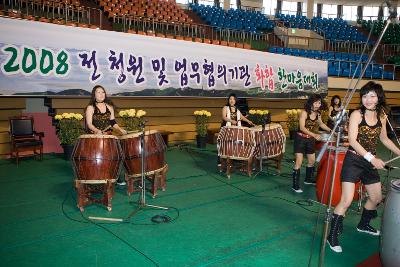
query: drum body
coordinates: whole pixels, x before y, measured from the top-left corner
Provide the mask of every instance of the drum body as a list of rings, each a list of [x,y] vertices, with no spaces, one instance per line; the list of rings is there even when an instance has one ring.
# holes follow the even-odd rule
[[[94,135],[89,134],[85,135],[81,135],[75,145],[72,156],[74,172],[77,180],[114,180],[118,178],[117,176],[119,172],[120,164],[122,160],[122,151],[117,137],[110,135]]]
[[[380,253],[383,265],[383,266],[388,267],[396,267],[400,266],[400,179],[392,180],[390,191],[386,198],[383,216],[382,219],[381,249]]]
[[[249,160],[253,155],[255,147],[255,142],[254,131],[248,128],[235,126],[226,126],[221,128],[220,132],[217,139],[217,148],[219,157],[240,160]]]
[[[348,148],[339,147],[337,148],[332,146],[327,149],[322,158],[318,166],[317,172],[316,183],[316,192],[317,198],[321,203],[328,204],[334,163],[335,151],[337,150],[338,153],[336,173],[335,172],[332,200],[332,205],[335,206],[340,202],[342,190],[341,189],[341,181],[340,177],[344,158]],[[361,182],[357,182],[355,189],[354,198],[355,200],[359,199],[359,195],[358,190],[360,186]],[[325,178],[326,176],[326,183],[324,195],[323,193]],[[329,160],[327,159],[329,154]]]
[[[272,158],[280,155],[284,153],[285,151],[286,136],[285,135],[281,125],[273,123],[275,124],[269,124],[264,127],[264,129],[260,126],[255,127],[251,128],[254,132],[256,145],[254,155],[258,160],[260,157],[265,158]]]
[[[166,165],[165,156],[166,146],[160,132],[151,130],[153,131],[146,131],[144,137],[145,156],[144,161],[145,173],[148,174],[161,169]],[[139,132],[122,136],[120,139],[122,149],[124,157],[124,166],[126,170],[128,175],[139,176],[142,172],[141,161],[142,163],[141,146],[141,136],[143,132]]]

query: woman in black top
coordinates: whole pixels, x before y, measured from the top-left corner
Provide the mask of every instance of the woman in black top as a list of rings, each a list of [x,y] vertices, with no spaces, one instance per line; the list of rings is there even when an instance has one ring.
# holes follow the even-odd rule
[[[111,132],[112,128],[116,129],[122,134],[127,134],[126,130],[122,129],[116,122],[114,113],[114,109],[112,101],[108,99],[104,88],[100,85],[96,85],[92,90],[91,97],[89,104],[86,109],[86,125],[88,129],[91,133],[98,134],[102,134]]]
[[[336,121],[336,115],[339,113],[341,105],[341,99],[338,95],[334,95],[331,100],[331,104],[328,111],[328,121],[327,126],[332,129],[333,129],[334,126]]]
[[[350,146],[345,156],[343,163],[341,175],[342,194],[340,202],[335,208],[331,222],[331,229],[328,238],[328,242],[332,250],[336,252],[342,252],[342,248],[339,244],[338,235],[342,232],[343,226],[343,219],[348,208],[352,202],[356,183],[361,179],[368,193],[368,198],[364,206],[360,222],[357,227],[357,231],[366,233],[377,236],[381,233],[368,224],[371,219],[377,217],[377,205],[382,201],[381,184],[378,169],[383,169],[386,165],[380,158],[376,157],[376,150],[379,139],[390,150],[400,156],[400,149],[388,138],[386,128],[386,121],[387,117],[385,113],[386,103],[382,86],[371,81],[362,87],[360,91],[360,107],[351,114],[349,122],[349,140]]]
[[[292,189],[297,193],[301,193],[303,192],[300,186],[300,169],[303,161],[304,153],[307,157],[308,163],[306,169],[306,176],[304,182],[306,184],[315,184],[313,176],[314,172],[315,154],[315,140],[322,140],[318,130],[321,128],[327,131],[332,130],[322,122],[320,110],[325,110],[326,105],[321,96],[317,94],[314,94],[309,97],[304,106],[304,110],[300,113],[299,120],[299,130],[295,136],[294,145],[294,151],[296,160],[292,175],[293,182]]]

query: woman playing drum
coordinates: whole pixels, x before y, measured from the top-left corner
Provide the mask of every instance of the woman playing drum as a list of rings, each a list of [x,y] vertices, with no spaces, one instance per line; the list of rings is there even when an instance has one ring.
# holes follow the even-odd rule
[[[252,126],[254,126],[254,123],[249,120],[244,116],[242,115],[240,111],[237,107],[236,105],[237,101],[237,96],[233,93],[228,96],[228,100],[226,105],[223,107],[222,112],[222,122],[221,127],[226,126],[241,126],[241,120],[242,120],[246,122]]]
[[[86,109],[86,125],[88,129],[91,133],[98,134],[103,134],[103,132],[110,132],[112,127],[113,128],[124,134],[128,133],[123,129],[116,123],[114,112],[113,102],[107,97],[105,90],[102,86],[96,85],[93,89],[91,94],[91,98],[89,104]]]
[[[385,168],[385,163],[376,156],[376,150],[379,139],[390,150],[400,156],[400,149],[387,137],[385,112],[386,106],[385,96],[381,85],[374,82],[370,81],[361,88],[360,93],[360,108],[351,113],[349,124],[349,140],[350,146],[344,159],[341,175],[342,189],[341,200],[335,209],[332,217],[330,233],[328,237],[328,242],[332,250],[336,252],[342,252],[338,237],[343,228],[343,220],[346,212],[352,201],[354,192],[355,184],[361,179],[368,193],[368,198],[365,204],[360,221],[357,227],[357,231],[377,236],[380,232],[369,225],[371,219],[377,217],[377,205],[381,202],[382,198],[380,177],[377,170]]]
[[[294,151],[296,159],[294,168],[293,169],[292,177],[293,181],[292,188],[296,193],[301,193],[303,192],[300,186],[300,170],[302,163],[304,154],[306,154],[308,163],[306,169],[306,176],[304,182],[306,184],[316,184],[313,178],[315,158],[315,140],[321,140],[321,137],[319,133],[319,127],[327,131],[331,131],[331,129],[322,122],[320,111],[324,109],[326,105],[323,101],[321,96],[317,94],[314,94],[309,97],[304,106],[304,110],[300,113],[299,120],[299,130],[295,136],[294,147]]]
[[[341,100],[340,96],[336,95],[334,95],[331,99],[331,104],[328,111],[328,121],[327,126],[332,129],[333,129],[334,126],[336,121],[336,117],[339,112],[340,112],[341,104]]]

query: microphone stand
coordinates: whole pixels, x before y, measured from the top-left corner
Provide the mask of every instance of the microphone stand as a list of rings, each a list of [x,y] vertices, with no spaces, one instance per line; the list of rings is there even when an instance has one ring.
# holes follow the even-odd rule
[[[140,185],[141,191],[140,198],[138,202],[138,208],[136,209],[127,217],[128,219],[135,215],[138,211],[146,207],[148,207],[158,209],[169,210],[169,208],[167,207],[152,205],[146,203],[146,181],[145,179],[146,175],[145,158],[146,154],[145,143],[145,120],[138,125],[141,129],[140,140],[140,144],[141,166],[141,187]]]
[[[393,17],[397,15],[390,14],[383,29],[370,54],[366,64],[363,67],[361,72],[348,97],[342,110],[339,114],[338,118],[327,141],[324,145],[320,151],[318,156],[315,162],[319,163],[328,146],[329,142],[332,138],[337,128],[342,122],[345,115],[347,109],[354,94],[359,83],[364,75],[366,70],[372,59]],[[333,182],[335,177],[337,165],[337,153],[335,153],[334,168],[332,175],[330,191],[326,214],[325,222],[322,235],[320,252],[319,257],[319,262],[318,266],[321,267],[324,265],[325,251],[327,239],[330,220],[330,216],[332,204],[333,187],[334,183]],[[338,133],[337,142],[337,146],[339,143],[340,133]],[[353,73],[352,81],[355,77],[356,73]],[[359,66],[361,63],[361,56],[358,64]],[[311,263],[309,261],[309,266]],[[358,69],[358,65],[356,69]]]
[[[267,122],[265,117],[263,115],[262,119],[261,124],[262,122],[262,128],[260,136],[260,143],[259,147],[260,151],[259,166],[259,172],[256,172],[258,173],[254,175],[254,178],[260,174],[262,173],[267,174],[268,174],[268,171],[264,171],[263,168],[263,161],[265,154],[265,149],[264,145],[265,143],[265,139],[264,135],[265,129]]]

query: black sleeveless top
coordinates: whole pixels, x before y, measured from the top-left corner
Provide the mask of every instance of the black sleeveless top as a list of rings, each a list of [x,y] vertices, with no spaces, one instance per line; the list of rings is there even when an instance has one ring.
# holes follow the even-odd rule
[[[374,155],[376,154],[376,151],[378,142],[382,127],[382,123],[379,117],[378,120],[376,124],[372,126],[368,125],[365,119],[365,117],[363,113],[362,115],[362,120],[358,126],[358,131],[357,140],[363,148]],[[350,145],[349,149],[353,150],[354,152],[354,150]]]
[[[95,103],[94,107],[94,111],[92,121],[92,123],[97,129],[102,130],[106,129],[107,127],[111,126],[110,121],[110,119],[111,113],[106,104],[106,110],[103,114],[97,106]]]
[[[321,114],[317,114],[316,118],[313,120],[311,119],[309,114],[307,112],[307,117],[305,121],[305,128],[313,133],[318,133],[319,125],[318,119],[320,115]]]
[[[330,117],[334,117],[340,112],[336,110],[335,110],[334,106],[333,109],[331,112]]]
[[[229,106],[225,106],[224,108],[228,107],[230,112],[230,118],[231,120],[235,120],[236,122],[237,118],[237,108],[238,107],[234,106],[234,111],[232,112],[231,108]],[[223,120],[222,119],[221,127],[227,126],[226,125],[227,121]]]

